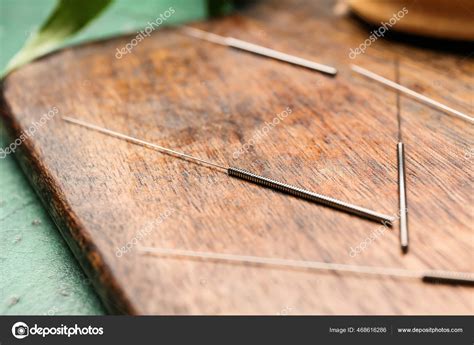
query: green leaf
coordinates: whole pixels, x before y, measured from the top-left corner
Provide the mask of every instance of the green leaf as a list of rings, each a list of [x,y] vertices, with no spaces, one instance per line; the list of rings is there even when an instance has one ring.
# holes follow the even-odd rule
[[[234,5],[232,0],[207,0],[207,4],[208,12],[209,17],[213,17],[220,16],[228,14],[233,11]]]
[[[37,32],[28,40],[20,51],[11,59],[2,75],[4,76],[11,71],[21,66],[38,57],[53,51],[59,47],[68,38],[73,36],[100,14],[113,0],[59,0],[54,10],[50,16]]]

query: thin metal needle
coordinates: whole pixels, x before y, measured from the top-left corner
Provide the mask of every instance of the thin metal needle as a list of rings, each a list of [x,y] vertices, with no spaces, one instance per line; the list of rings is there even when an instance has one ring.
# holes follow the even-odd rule
[[[331,207],[352,214],[368,219],[377,221],[389,225],[393,222],[395,218],[358,206],[354,205],[326,196],[309,191],[260,176],[239,168],[227,167],[180,152],[154,144],[117,132],[82,121],[68,117],[62,117],[65,121],[91,129],[95,130],[108,135],[125,140],[129,142],[143,146],[174,156],[216,168],[227,173],[227,175],[282,192],[293,196],[311,201]]]
[[[397,153],[398,171],[399,197],[399,212],[400,217],[399,221],[400,239],[400,245],[403,253],[407,253],[409,244],[408,229],[408,211],[406,189],[405,166],[405,162],[404,145],[402,141],[401,113],[400,100],[400,94],[398,89],[396,93],[397,111],[398,133]],[[400,72],[398,59],[396,58],[395,63],[396,82],[400,84]]]
[[[406,188],[405,172],[404,155],[404,146],[402,142],[398,142],[397,147],[398,172],[399,192],[399,207],[400,217],[399,221],[400,233],[400,243],[403,253],[407,253],[409,244],[408,229],[407,205]]]
[[[232,37],[226,37],[218,35],[198,29],[186,26],[184,26],[182,31],[186,34],[195,38],[206,40],[210,42],[250,52],[303,67],[325,73],[333,76],[337,74],[337,69],[333,67],[298,57],[281,52],[245,41]]]
[[[186,250],[139,246],[138,250],[146,254],[152,254],[164,256],[172,256],[189,258],[193,258],[231,262],[256,264],[274,266],[309,269],[362,274],[420,279],[425,282],[436,283],[463,284],[470,285],[474,285],[474,273],[464,272],[442,271],[426,270],[428,271],[415,271],[403,269],[342,264],[311,261],[297,260],[274,258],[220,253],[203,252]]]
[[[182,158],[200,163],[217,168],[224,171],[227,171],[227,168],[221,165],[205,160],[188,155],[184,153],[180,152],[151,143],[117,132],[92,124],[76,119],[65,116],[63,116],[62,119],[68,122],[82,126],[117,138],[123,139],[129,142],[153,149],[173,156],[177,156]]]
[[[359,66],[355,65],[351,65],[352,70],[356,72],[369,78],[379,82],[396,90],[400,91],[416,99],[421,102],[441,110],[449,114],[453,115],[474,124],[474,118],[461,112],[451,108],[441,103],[405,87]]]

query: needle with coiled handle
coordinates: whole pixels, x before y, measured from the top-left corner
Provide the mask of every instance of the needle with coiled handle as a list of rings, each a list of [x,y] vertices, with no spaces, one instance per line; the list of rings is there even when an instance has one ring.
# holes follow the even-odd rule
[[[362,207],[320,194],[274,180],[258,175],[254,174],[243,169],[232,167],[226,167],[216,163],[205,160],[155,144],[151,143],[105,128],[80,120],[68,117],[62,117],[62,120],[90,129],[139,145],[186,160],[205,165],[226,173],[230,176],[287,194],[303,199],[317,203],[355,215],[360,217],[390,225],[394,221],[393,217]]]
[[[211,252],[202,252],[187,250],[151,247],[138,247],[139,251],[145,254],[194,259],[210,260],[243,264],[254,264],[268,266],[294,268],[299,269],[322,270],[345,273],[351,273],[380,276],[419,279],[426,283],[474,286],[474,273],[470,272],[443,271],[441,270],[427,270],[417,271],[398,268],[380,267],[367,266],[300,260],[276,258]]]

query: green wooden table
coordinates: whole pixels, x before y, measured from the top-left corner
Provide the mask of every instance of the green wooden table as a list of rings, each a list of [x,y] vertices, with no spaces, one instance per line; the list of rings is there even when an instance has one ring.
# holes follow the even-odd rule
[[[14,154],[4,158],[0,158],[0,313],[13,315],[22,314],[45,315],[77,314],[82,315],[106,313],[88,280],[38,199],[32,187],[15,161]],[[172,5],[176,10],[175,15],[169,20],[172,24],[206,17],[207,11],[205,1],[185,0],[147,0],[138,2],[131,0],[117,0],[99,20],[95,22],[76,38],[74,42],[105,37],[125,32],[131,32],[146,25],[147,21],[155,18]],[[55,0],[0,0],[0,65],[2,69],[38,25],[43,22],[54,6]],[[9,143],[2,123],[0,123],[0,145],[5,148]]]

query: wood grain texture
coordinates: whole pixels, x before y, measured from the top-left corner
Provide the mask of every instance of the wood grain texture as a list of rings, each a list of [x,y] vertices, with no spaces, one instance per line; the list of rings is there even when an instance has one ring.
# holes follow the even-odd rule
[[[380,225],[227,177],[223,174],[66,123],[57,116],[17,148],[16,156],[109,310],[114,313],[151,314],[471,314],[474,309],[473,292],[469,288],[429,285],[409,280],[375,278],[141,255],[134,248],[119,257],[116,249],[136,241],[140,245],[252,255],[414,269],[425,268],[474,271],[471,186],[472,148],[472,126],[402,97],[403,136],[405,140],[411,252],[403,257],[399,249],[397,224],[374,240],[359,255],[350,255],[351,250],[379,230]],[[365,40],[367,32],[352,19],[333,14],[332,2],[285,1],[260,2],[235,15],[199,25],[206,30],[243,39],[341,68],[338,76],[334,78],[184,36],[173,29],[161,30],[139,44],[132,53],[116,60],[114,52],[132,39],[125,37],[64,50],[35,62],[10,75],[3,84],[2,114],[14,139],[52,107],[57,107],[60,115],[68,115],[227,165],[231,165],[396,216],[398,207],[396,153],[397,124],[394,92],[350,73],[348,52]],[[472,113],[472,59],[380,40],[355,62],[389,78],[394,76],[393,56],[401,56],[401,83],[460,110]],[[236,159],[233,153],[289,106],[291,113]]]

